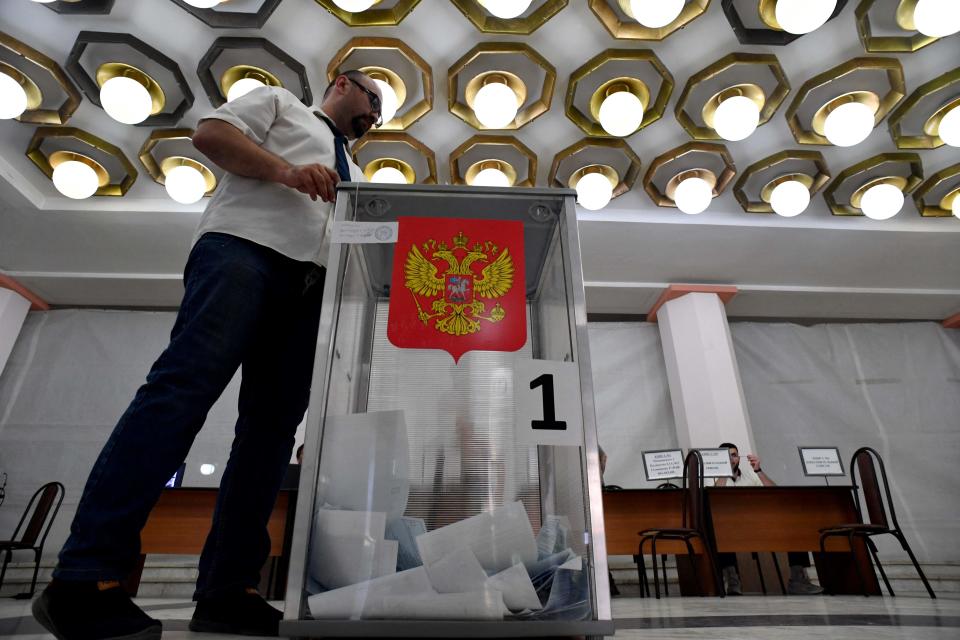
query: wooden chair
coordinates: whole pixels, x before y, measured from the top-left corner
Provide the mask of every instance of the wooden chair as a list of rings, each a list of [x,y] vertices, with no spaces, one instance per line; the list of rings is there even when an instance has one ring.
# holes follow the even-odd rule
[[[846,536],[853,551],[856,537],[863,538],[870,553],[891,596],[895,596],[877,554],[876,546],[871,539],[875,535],[890,534],[897,538],[903,548],[907,553],[931,598],[935,600],[936,596],[906,540],[897,519],[883,461],[875,450],[869,447],[862,447],[853,454],[850,465],[852,483],[854,487],[855,504],[859,522],[838,525],[820,530],[820,550],[825,553],[825,544],[828,537]],[[859,494],[862,488],[869,521],[865,521]],[[865,582],[858,564],[857,574],[864,589],[864,596],[868,596]],[[860,482],[858,487],[857,478],[858,473]]]
[[[699,451],[691,450],[688,454],[684,464],[682,522],[681,528],[646,529],[637,533],[641,538],[637,555],[642,559],[644,552],[644,544],[649,542],[651,556],[653,560],[655,596],[660,599],[656,544],[658,540],[674,540],[683,542],[691,559],[694,575],[700,594],[704,596],[704,590],[697,571],[692,540],[699,539],[709,563],[718,592],[723,598],[723,591],[717,570],[717,566],[704,527],[704,493],[703,462]]]
[[[2,586],[8,564],[14,551],[33,550],[35,567],[29,592],[16,594],[13,598],[28,599],[34,595],[43,547],[47,536],[65,495],[65,487],[59,482],[50,482],[40,487],[31,498],[10,540],[0,541],[0,551],[5,552],[3,564],[0,570],[0,586]]]

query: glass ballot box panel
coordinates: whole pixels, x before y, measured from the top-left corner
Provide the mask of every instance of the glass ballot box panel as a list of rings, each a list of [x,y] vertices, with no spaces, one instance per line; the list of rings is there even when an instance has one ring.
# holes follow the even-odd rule
[[[480,637],[612,634],[600,511],[600,487],[581,273],[571,190],[476,189],[362,184],[340,186],[336,208],[337,236],[352,240],[331,247],[307,428],[282,636],[455,636],[467,626]],[[476,338],[491,326],[511,320],[520,328],[506,351],[471,348],[459,354],[460,337]],[[400,348],[397,327],[404,322],[423,325],[427,342]],[[513,222],[523,241],[510,251],[497,235],[497,222]],[[542,430],[517,428],[524,406],[532,409]],[[411,217],[421,221],[416,241],[403,243]],[[516,306],[507,305],[508,289],[517,293]],[[396,317],[405,307],[411,317]]]

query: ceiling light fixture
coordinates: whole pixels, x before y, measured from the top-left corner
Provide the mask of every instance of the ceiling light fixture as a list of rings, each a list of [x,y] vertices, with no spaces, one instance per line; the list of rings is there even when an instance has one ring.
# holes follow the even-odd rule
[[[490,71],[475,76],[466,86],[466,99],[481,124],[487,129],[502,129],[514,121],[520,108],[526,100],[526,88],[520,77],[505,71]]]
[[[26,111],[36,109],[42,104],[42,95],[41,91],[34,81],[14,67],[0,61],[0,119],[10,119],[17,118]]]
[[[791,34],[800,35],[812,32],[825,24],[836,10],[837,0],[760,0],[759,7],[760,16],[763,22],[772,29],[784,31]]]
[[[226,98],[228,102],[232,101],[260,87],[265,86],[283,87],[282,83],[275,75],[264,69],[249,65],[236,65],[227,69],[221,76],[220,85],[221,92]]]
[[[363,67],[359,69],[369,76],[380,90],[382,98],[381,114],[384,125],[393,120],[397,112],[404,104],[406,100],[406,86],[400,76],[388,68],[372,67]]]
[[[708,208],[714,196],[714,192],[717,182],[716,176],[712,171],[705,169],[689,169],[676,174],[667,184],[665,192],[682,212],[693,215],[701,213]]]
[[[831,144],[841,147],[855,146],[866,139],[874,129],[876,122],[876,115],[880,107],[880,97],[871,91],[853,91],[834,98],[819,108],[813,117],[812,128],[816,133],[827,138]]]
[[[577,201],[583,208],[593,211],[602,209],[609,203],[620,180],[619,176],[613,167],[603,164],[592,164],[583,167],[574,172],[568,180],[568,185],[577,191]]]
[[[960,147],[960,97],[952,100],[935,112],[927,121],[924,126],[924,132],[931,136],[938,137],[947,145],[954,147]]]
[[[515,184],[517,176],[515,169],[508,163],[500,160],[490,159],[477,162],[470,166],[465,173],[465,180],[468,185],[475,186],[500,187],[509,187]]]
[[[229,1],[227,0],[183,0],[189,5],[197,8],[204,9],[209,9],[217,6],[222,3]]]
[[[381,158],[372,161],[367,164],[364,169],[364,173],[368,180],[374,183],[397,184],[414,184],[417,180],[415,171],[411,165],[402,160],[394,158]]]
[[[619,0],[620,9],[630,17],[646,27],[655,29],[667,26],[676,20],[680,15],[686,3],[685,0]]]
[[[896,13],[897,24],[906,31],[916,31],[928,37],[941,38],[960,32],[960,3],[955,0],[900,0]]]
[[[642,123],[646,109],[650,102],[650,93],[645,83],[635,78],[617,77],[602,84],[593,94],[590,101],[590,110],[595,120],[599,122],[605,131],[610,135],[618,137],[626,137],[637,131]]]
[[[197,202],[216,187],[216,178],[210,169],[203,164],[193,159],[181,156],[171,156],[163,160],[160,165],[161,171],[164,176],[164,184],[167,192],[172,199],[181,204],[192,204]]]
[[[365,11],[374,5],[379,3],[381,0],[333,0],[335,5],[345,11],[353,13],[359,13]]]
[[[954,217],[960,218],[960,187],[946,196],[945,196],[941,202],[941,207],[946,210],[951,210]]]
[[[749,137],[759,125],[761,113],[766,101],[765,95],[762,88],[754,84],[746,83],[729,87],[712,96],[704,105],[702,115],[704,122],[715,130],[720,137],[729,141],[738,141]]]
[[[767,183],[761,190],[761,200],[770,204],[775,213],[783,217],[794,217],[804,212],[808,207],[811,200],[811,189],[814,184],[814,180],[811,176],[801,173],[791,173],[776,178]]]
[[[865,216],[875,220],[886,220],[891,218],[901,211],[905,200],[904,191],[908,184],[908,180],[900,176],[885,176],[872,179],[864,184],[851,195],[850,202],[852,206],[861,210]]]
[[[72,199],[85,199],[95,194],[99,188],[109,184],[109,175],[105,168],[100,163],[86,155],[68,151],[55,151],[49,155],[49,163],[53,169],[52,180],[55,187],[61,194]]]
[[[477,0],[486,10],[497,18],[506,19],[511,19],[516,18],[523,14],[529,7],[533,0]]]
[[[140,69],[124,63],[113,62],[100,65],[96,74],[96,81],[100,89],[100,101],[103,108],[112,119],[125,124],[137,124],[162,111],[165,104],[165,97],[162,89],[156,81]]]

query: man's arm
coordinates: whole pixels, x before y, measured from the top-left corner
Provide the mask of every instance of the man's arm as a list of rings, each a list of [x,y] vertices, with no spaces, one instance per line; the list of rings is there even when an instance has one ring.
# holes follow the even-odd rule
[[[764,486],[776,486],[776,483],[768,477],[766,473],[762,471],[759,459],[756,455],[750,454],[747,457],[752,468]]]
[[[714,486],[719,487],[725,486],[727,482],[727,478],[725,477],[719,477],[714,480]]]
[[[332,202],[335,198],[335,187],[340,178],[333,169],[320,164],[292,165],[282,158],[258,145],[230,123],[215,118],[201,121],[192,139],[195,148],[224,170],[237,175],[282,184],[306,194],[314,201],[318,196],[325,202]]]

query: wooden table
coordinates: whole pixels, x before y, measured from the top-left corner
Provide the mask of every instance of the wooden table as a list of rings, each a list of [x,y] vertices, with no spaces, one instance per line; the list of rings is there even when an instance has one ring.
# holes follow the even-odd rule
[[[141,554],[138,566],[124,585],[131,594],[136,595],[146,555],[157,554],[199,555],[212,525],[213,515],[218,493],[218,488],[179,488],[165,488],[141,532]],[[275,559],[288,559],[296,497],[296,490],[282,489],[269,519],[268,528],[271,543],[268,564],[274,573],[283,568],[284,562],[277,563]],[[276,587],[283,582],[280,576],[264,576],[268,582],[266,591],[276,592]]]

